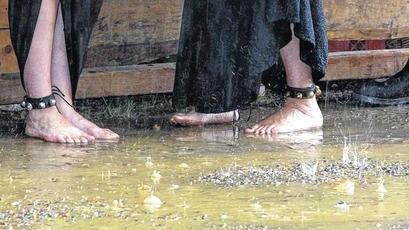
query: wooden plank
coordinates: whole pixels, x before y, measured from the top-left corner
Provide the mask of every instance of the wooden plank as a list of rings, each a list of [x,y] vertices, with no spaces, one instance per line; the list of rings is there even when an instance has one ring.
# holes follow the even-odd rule
[[[18,69],[18,65],[15,57],[13,47],[12,47],[9,35],[9,30],[0,30],[0,75],[3,73],[15,73],[19,71]]]
[[[113,0],[106,0],[104,3],[99,20],[95,28],[93,38],[91,42],[86,67],[96,67],[126,65],[132,65],[150,61],[176,53],[177,41],[179,37],[183,0]]]
[[[121,67],[109,68],[98,68],[86,70],[80,80],[77,95],[77,99],[113,96],[121,96],[160,93],[168,93],[173,91],[175,64],[156,64],[154,65],[142,65]],[[20,82],[20,77],[16,74],[10,74],[0,77],[0,85],[2,89],[0,92],[0,104],[18,103],[24,96],[24,91]]]
[[[7,9],[8,4],[8,0],[0,0],[0,29],[4,29],[9,27],[8,22],[8,16],[7,18],[8,12],[7,14],[8,8]]]
[[[328,35],[331,40],[361,40],[384,39],[404,37],[409,37],[409,0],[392,0],[394,1],[376,0],[367,1],[363,0],[324,0],[324,6],[328,24]]]
[[[179,35],[182,4],[184,0],[169,0],[165,2],[158,0],[106,0],[104,5],[91,42],[86,67],[97,67],[127,65],[133,65],[146,62],[176,53],[177,42]],[[361,39],[376,39],[409,36],[409,0],[396,0],[392,1],[374,0],[369,5],[367,1],[345,0],[324,0],[324,6],[328,19],[329,37],[336,40]],[[7,27],[6,11],[7,7],[7,0],[0,0],[0,25]],[[9,71],[15,70],[13,64],[6,64]],[[5,40],[3,32],[0,39]],[[2,72],[6,71],[3,66]],[[1,63],[6,61],[0,59]]]
[[[175,64],[156,64],[154,65],[143,65],[133,66],[117,67],[113,69],[109,68],[101,69],[90,69],[86,71],[83,77],[81,77],[77,94],[77,98],[90,98],[112,96],[120,96],[135,95],[159,93],[168,93],[173,91]]]
[[[169,93],[173,91],[175,64],[156,64],[154,65],[144,65],[90,69],[86,70],[80,81],[77,98],[85,98],[115,96],[135,95],[157,93]],[[409,49],[402,49],[400,50],[389,50],[367,51],[344,52],[332,53],[330,57],[328,72],[325,81],[333,80],[360,79],[377,77],[390,76],[401,70],[408,59],[409,55]],[[15,73],[11,75],[6,75],[0,78],[0,84],[3,88],[0,92],[0,104],[14,103],[20,101],[24,95],[19,78]]]
[[[400,71],[408,60],[409,56],[409,49],[396,49],[392,50],[382,50],[362,51],[342,52],[330,53],[328,72],[324,81],[354,79],[362,79],[382,77],[387,76],[391,76]]]

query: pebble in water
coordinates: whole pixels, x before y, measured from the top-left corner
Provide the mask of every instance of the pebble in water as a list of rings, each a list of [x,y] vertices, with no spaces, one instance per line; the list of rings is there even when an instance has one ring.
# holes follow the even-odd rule
[[[184,169],[188,169],[191,167],[189,165],[185,163],[181,163],[179,166],[180,168]]]
[[[341,210],[348,211],[350,207],[349,204],[344,201],[342,201],[338,202],[335,206],[334,204],[334,207]]]
[[[232,165],[199,177],[198,181],[202,183],[211,183],[221,187],[233,187],[251,185],[251,186],[270,185],[277,185],[295,182],[307,184],[337,183],[345,178],[364,180],[370,176],[385,175],[395,177],[409,177],[409,163],[404,163],[396,162],[388,163],[372,160],[365,161],[365,165],[357,167],[351,162],[347,164],[341,161],[324,161],[318,163],[316,170],[315,166],[307,167],[297,163],[277,165],[252,166],[246,166]],[[346,184],[345,192],[352,194],[355,187],[350,184]],[[310,168],[317,172],[312,175]],[[307,169],[308,173],[305,172]]]
[[[162,203],[162,201],[157,197],[151,194],[152,195],[150,195],[144,199],[143,203],[145,207],[151,208],[155,208],[157,209],[161,207]]]

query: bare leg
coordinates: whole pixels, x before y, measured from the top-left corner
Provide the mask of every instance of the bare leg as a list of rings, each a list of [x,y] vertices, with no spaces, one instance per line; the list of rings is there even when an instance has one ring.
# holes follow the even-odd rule
[[[28,97],[35,98],[45,97],[51,94],[51,57],[58,2],[57,0],[43,0],[31,46],[25,68],[24,79]],[[94,139],[74,126],[58,112],[56,106],[42,110],[33,110],[29,112],[26,121],[26,128],[25,132],[28,136],[40,138],[49,142],[72,143],[87,142]]]
[[[207,114],[194,112],[186,113],[179,113],[175,114],[170,118],[170,122],[173,124],[183,125],[184,126],[197,126],[211,124],[226,124],[233,123],[234,115],[234,111],[229,112],[214,114]]]
[[[86,119],[74,110],[73,106],[72,92],[69,69],[63,25],[61,6],[59,6],[58,11],[54,37],[52,55],[51,76],[52,85],[57,87],[65,94],[65,100],[70,104],[68,104],[60,97],[56,95],[57,105],[58,109],[65,118],[69,120],[72,124],[81,130],[97,139],[102,139],[107,140],[120,138],[117,134],[108,129],[103,129]]]
[[[322,127],[323,123],[323,117],[315,97],[311,99],[298,99],[288,98],[282,110],[271,115],[250,128],[245,129],[245,133],[264,134],[272,134],[290,132],[305,130]],[[281,54],[285,67],[287,75],[287,83],[290,87],[299,88],[305,88],[310,86],[313,84],[311,68],[300,60],[300,43],[299,39],[293,36],[293,40],[285,47],[281,50]]]

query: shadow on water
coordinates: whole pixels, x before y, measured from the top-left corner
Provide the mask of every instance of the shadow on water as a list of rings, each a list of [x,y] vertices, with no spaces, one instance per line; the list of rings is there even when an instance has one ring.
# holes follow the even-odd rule
[[[137,227],[188,228],[219,228],[223,227],[235,229],[292,228],[400,228],[409,227],[409,215],[407,209],[409,205],[409,156],[407,108],[403,107],[396,110],[385,108],[362,109],[344,106],[326,107],[326,126],[321,130],[268,137],[246,136],[236,128],[229,126],[190,128],[180,128],[158,127],[152,130],[130,130],[128,126],[123,128],[129,133],[117,143],[98,143],[82,146],[50,144],[30,139],[5,137],[0,140],[0,227],[17,226],[101,227],[112,228]],[[261,116],[269,111],[260,109]]]

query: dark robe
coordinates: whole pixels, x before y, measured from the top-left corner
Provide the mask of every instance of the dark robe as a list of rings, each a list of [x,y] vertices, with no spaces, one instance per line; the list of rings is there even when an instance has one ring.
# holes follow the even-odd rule
[[[102,4],[103,0],[60,0],[63,14],[65,36],[73,93],[75,95],[80,75],[85,61],[88,44],[92,33],[93,28],[97,20]],[[34,33],[42,1],[40,0],[9,0],[9,17],[11,38],[15,51],[17,57],[21,75],[23,81],[24,68],[26,63]]]
[[[176,78],[173,101],[176,109],[181,110],[191,106],[195,107],[197,112],[208,113],[217,113],[231,111],[248,105],[256,99],[263,75],[263,83],[272,86],[278,82],[277,76],[269,74],[283,72],[280,60],[279,50],[292,40],[291,24],[294,24],[295,35],[300,39],[301,60],[312,68],[314,82],[318,81],[324,76],[327,63],[327,40],[325,20],[321,0],[185,0],[177,63]]]

